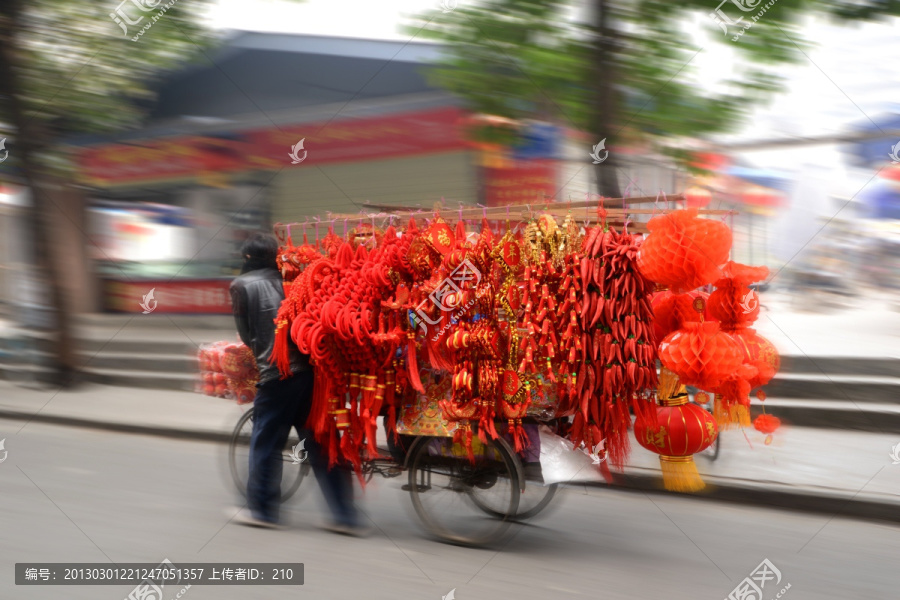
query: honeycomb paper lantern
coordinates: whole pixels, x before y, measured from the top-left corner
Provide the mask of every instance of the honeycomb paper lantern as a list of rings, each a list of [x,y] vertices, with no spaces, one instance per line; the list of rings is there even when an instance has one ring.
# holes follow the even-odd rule
[[[695,386],[707,390],[713,390],[743,364],[743,354],[737,342],[729,335],[721,330],[717,322],[691,322],[685,324],[683,329],[671,333],[660,343],[659,358],[664,366],[677,374],[683,384]]]
[[[710,283],[722,276],[719,266],[727,260],[732,241],[731,230],[722,222],[698,218],[696,209],[686,209],[654,217],[648,223],[649,234],[640,247],[638,254],[638,264],[641,271],[648,279],[670,288],[673,292],[682,293]]]
[[[702,313],[706,320],[710,320],[706,312],[700,313],[693,307],[694,298],[701,297],[705,300],[709,296],[704,292],[696,291],[685,294],[675,294],[667,290],[655,293],[651,301],[653,312],[653,326],[656,340],[660,341],[677,329],[681,329],[684,323],[691,322],[700,322]]]
[[[745,364],[749,364],[757,369],[757,374],[748,380],[751,389],[766,385],[780,369],[780,356],[774,345],[768,340],[751,328],[745,328],[732,333],[733,338],[742,350]]]

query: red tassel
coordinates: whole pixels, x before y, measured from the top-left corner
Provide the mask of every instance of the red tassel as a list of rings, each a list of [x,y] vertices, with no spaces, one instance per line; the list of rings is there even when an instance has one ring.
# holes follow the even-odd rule
[[[328,446],[329,469],[333,468],[337,465],[339,452],[338,440],[338,436],[332,420],[332,424],[327,438]]]
[[[396,427],[397,419],[397,413],[396,406],[390,405],[388,408],[387,423],[388,435],[393,435],[394,443],[399,443],[399,434]]]
[[[610,470],[609,466],[608,461],[603,461],[598,467],[599,471],[609,485],[614,483],[614,479]]]
[[[605,438],[608,461],[617,468],[621,468],[626,464],[630,451],[630,444],[627,429],[623,428],[614,433],[609,431]]]
[[[382,458],[379,453],[376,444],[377,419],[366,411],[363,416],[363,420],[365,428],[366,444],[367,453],[370,460],[377,458]]]
[[[510,428],[512,432],[516,453],[519,454],[523,453],[531,444],[530,440],[522,424],[521,420],[517,420],[514,427],[510,422]]]
[[[340,448],[343,455],[351,464],[362,486],[366,486],[361,470],[361,458],[358,449],[354,443],[353,436],[351,432],[352,428],[341,436],[340,444]]]
[[[315,373],[312,403],[310,414],[307,420],[306,427],[314,432],[317,440],[321,436],[323,441],[325,439],[326,427],[326,419],[328,415],[329,404],[328,399],[328,379],[320,368],[316,368]]]
[[[424,387],[420,379],[417,361],[415,340],[411,337],[408,343],[407,362],[410,382],[415,390],[421,393],[425,393]]]
[[[289,377],[291,373],[290,369],[289,336],[290,328],[287,319],[276,319],[277,324],[272,352],[270,356],[270,364],[274,364],[278,369],[281,374],[282,379]]]

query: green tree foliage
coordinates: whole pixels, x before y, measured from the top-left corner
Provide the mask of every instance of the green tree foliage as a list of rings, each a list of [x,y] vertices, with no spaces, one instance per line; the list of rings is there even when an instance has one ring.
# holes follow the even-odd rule
[[[49,285],[50,299],[56,316],[55,367],[57,384],[68,385],[79,368],[72,336],[70,312],[64,289],[73,285],[71,278],[81,276],[60,268],[59,240],[52,238],[59,228],[54,226],[64,216],[66,234],[83,241],[83,196],[75,207],[70,206],[77,197],[70,183],[72,171],[63,142],[72,135],[118,130],[136,125],[151,95],[150,88],[160,73],[184,62],[210,42],[210,33],[200,24],[209,0],[168,0],[128,0],[120,5],[114,0],[3,0],[0,4],[0,127],[10,153],[0,175],[25,184],[31,190],[30,231],[40,269]],[[121,6],[130,21],[127,35],[111,16]],[[149,23],[153,25],[134,41],[139,31]]]
[[[3,60],[12,71],[13,79],[0,79],[0,121],[9,126],[15,140],[18,127],[28,127],[35,134],[28,142],[44,155],[58,149],[61,137],[75,134],[113,131],[137,125],[151,95],[150,89],[157,77],[168,69],[183,64],[186,57],[195,56],[211,41],[210,32],[202,26],[201,20],[211,0],[177,0],[169,7],[170,0],[126,0],[120,7],[126,16],[138,24],[127,24],[128,34],[110,17],[119,8],[118,0],[4,0],[0,5],[0,39]],[[17,98],[28,123],[16,123],[11,100]],[[147,24],[153,24],[135,42],[131,39]]]
[[[721,0],[592,0],[586,4],[569,0],[463,0],[450,12],[433,11],[418,17],[409,32],[448,44],[448,53],[432,72],[435,83],[465,99],[472,110],[514,119],[537,118],[567,125],[619,146],[639,141],[660,142],[735,130],[750,110],[784,86],[778,71],[780,65],[802,61],[808,45],[802,38],[802,19],[811,14],[827,15],[839,20],[875,20],[900,15],[898,0],[776,0],[767,8],[768,0],[732,0],[720,6],[729,19],[753,24],[739,37],[741,26],[727,25],[725,33],[712,16]],[[699,80],[693,61],[700,51],[726,53],[734,57],[715,83]],[[612,160],[597,167],[601,194],[618,196],[616,182],[601,175],[616,168]],[[484,129],[474,134],[484,140],[510,143],[512,132]],[[661,147],[686,165],[689,153]],[[753,21],[764,7],[766,12]]]

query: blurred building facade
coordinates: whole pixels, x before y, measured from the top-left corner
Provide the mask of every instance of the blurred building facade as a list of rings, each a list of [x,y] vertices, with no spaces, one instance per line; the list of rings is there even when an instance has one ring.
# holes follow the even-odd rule
[[[427,212],[440,200],[450,208],[462,204],[522,204],[584,199],[594,177],[589,155],[591,141],[562,127],[538,123],[527,124],[524,146],[500,156],[467,141],[466,127],[471,118],[457,99],[428,83],[427,66],[441,56],[440,45],[305,35],[241,33],[226,42],[205,61],[162,77],[157,98],[142,129],[111,137],[80,140],[76,153],[82,183],[90,189],[91,245],[102,287],[103,309],[132,312],[138,309],[135,299],[155,288],[160,311],[187,313],[229,312],[227,286],[239,266],[238,247],[250,232],[268,229],[276,222],[309,222],[301,228],[312,238],[324,236],[330,224],[340,233],[355,226],[352,215],[373,211],[368,206],[420,207]],[[665,161],[621,150],[621,181],[631,196],[683,190],[684,176]]]

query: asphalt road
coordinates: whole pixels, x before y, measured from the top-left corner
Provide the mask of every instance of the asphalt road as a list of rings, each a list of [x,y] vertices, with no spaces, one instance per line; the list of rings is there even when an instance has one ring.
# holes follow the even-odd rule
[[[342,537],[321,530],[321,499],[316,490],[286,507],[287,529],[279,531],[251,529],[230,523],[226,510],[236,500],[223,472],[222,445],[31,424],[17,434],[22,422],[0,421],[0,439],[5,438],[8,455],[0,468],[0,599],[122,600],[134,586],[14,586],[15,562],[161,562],[304,562],[305,585],[288,587],[193,586],[180,596],[188,600],[296,598],[366,600],[383,599],[440,599],[454,589],[457,600],[500,598],[723,599],[766,558],[781,572],[781,583],[767,582],[761,600],[771,600],[790,583],[782,597],[790,600],[840,598],[888,599],[900,597],[900,572],[895,565],[900,554],[900,528],[827,516],[722,504],[688,498],[574,486],[558,497],[549,515],[519,529],[504,548],[487,550],[460,548],[424,538],[399,479],[373,481],[360,499],[376,530],[366,540]],[[173,599],[180,589],[167,589],[164,600]]]

